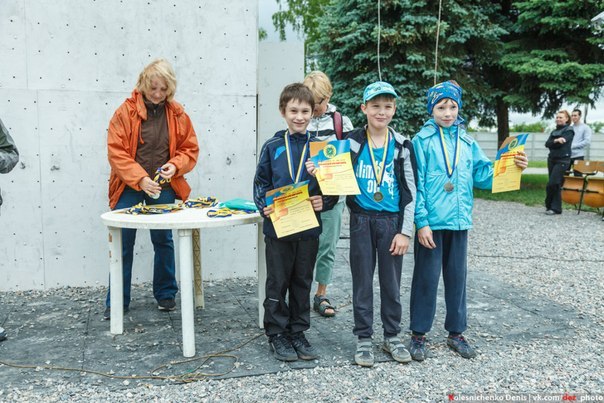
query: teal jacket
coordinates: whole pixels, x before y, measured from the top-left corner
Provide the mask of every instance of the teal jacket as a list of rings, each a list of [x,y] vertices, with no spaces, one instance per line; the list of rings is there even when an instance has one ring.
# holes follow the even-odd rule
[[[462,126],[453,126],[449,129],[443,129],[447,151],[451,161],[455,144],[455,133],[459,132],[460,140],[459,144],[460,150],[458,163],[451,177],[448,177],[446,165],[442,150],[438,125],[431,118],[414,137],[412,141],[416,156],[417,164],[417,196],[415,212],[415,220],[416,230],[429,225],[432,230],[466,230],[472,228],[473,187],[484,189],[490,189],[492,185],[493,167],[491,162],[486,156],[477,143],[465,130]],[[454,189],[450,192],[445,191],[446,182],[451,182]]]

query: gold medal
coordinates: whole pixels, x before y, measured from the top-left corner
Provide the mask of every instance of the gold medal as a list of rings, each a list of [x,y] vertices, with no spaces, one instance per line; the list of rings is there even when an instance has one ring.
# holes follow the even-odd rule
[[[454,185],[450,182],[446,182],[444,186],[443,186],[445,191],[448,193],[452,192],[454,189]]]
[[[382,193],[379,191],[378,191],[374,193],[373,198],[376,202],[380,202],[382,201],[384,197]]]

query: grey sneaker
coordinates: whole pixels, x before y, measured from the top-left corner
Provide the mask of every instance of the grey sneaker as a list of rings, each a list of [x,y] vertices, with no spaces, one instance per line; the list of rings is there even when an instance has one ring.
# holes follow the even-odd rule
[[[383,350],[391,354],[392,358],[397,362],[406,363],[410,362],[412,358],[409,352],[401,340],[398,336],[386,338],[382,346]]]
[[[158,309],[161,311],[171,311],[175,310],[176,306],[175,299],[171,298],[173,299],[163,299],[158,301]]]
[[[297,357],[303,360],[313,360],[318,358],[318,355],[314,347],[310,345],[303,332],[297,332],[290,335],[291,344],[297,354]]]
[[[464,337],[460,334],[455,336],[449,336],[447,339],[447,344],[450,348],[456,352],[464,358],[470,359],[476,357],[476,352],[469,344]]]
[[[374,357],[373,350],[372,339],[358,339],[356,351],[355,356],[355,363],[360,366],[367,367],[372,367],[374,364]]]
[[[107,306],[103,314],[103,319],[106,320],[110,320],[111,316],[111,308]],[[129,312],[129,308],[128,306],[124,306],[123,309],[123,313],[125,314]]]
[[[279,360],[288,362],[295,361],[299,358],[289,339],[286,335],[282,334],[277,334],[269,338],[269,344],[273,352],[274,357]]]
[[[7,337],[6,332],[4,328],[0,327],[0,341],[6,340]]]
[[[426,340],[425,336],[418,336],[412,335],[409,346],[409,352],[413,360],[418,361],[423,361],[427,356]]]

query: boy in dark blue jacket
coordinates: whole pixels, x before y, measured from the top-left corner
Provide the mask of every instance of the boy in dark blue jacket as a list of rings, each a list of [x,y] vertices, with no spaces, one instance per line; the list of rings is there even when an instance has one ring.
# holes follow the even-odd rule
[[[309,196],[320,225],[320,212],[331,209],[337,201],[337,197],[322,197],[318,183],[305,169],[305,162],[309,157],[309,143],[315,139],[307,130],[314,107],[314,99],[310,90],[299,82],[285,87],[280,96],[279,109],[287,124],[287,129],[278,132],[263,145],[254,180],[254,202],[264,218],[263,231],[265,236],[267,273],[264,321],[264,327],[276,359],[284,361],[294,361],[298,359],[310,360],[318,358],[316,352],[303,334],[310,326],[310,294],[313,273],[321,230],[320,226],[284,237],[278,239],[270,217],[274,207],[267,207],[265,199],[267,191],[309,179]],[[288,302],[285,297],[289,291]]]

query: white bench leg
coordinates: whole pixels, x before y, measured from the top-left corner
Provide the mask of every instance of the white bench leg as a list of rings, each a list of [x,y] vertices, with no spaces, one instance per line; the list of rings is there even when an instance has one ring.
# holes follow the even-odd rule
[[[194,314],[193,287],[193,272],[192,233],[192,229],[178,229],[179,243],[180,275],[181,308],[182,318],[183,346],[183,353],[184,357],[191,357],[195,356]]]
[[[109,231],[109,244],[110,266],[110,303],[111,307],[110,330],[112,334],[123,334],[123,287],[122,248],[121,229],[114,227],[108,227]]]

